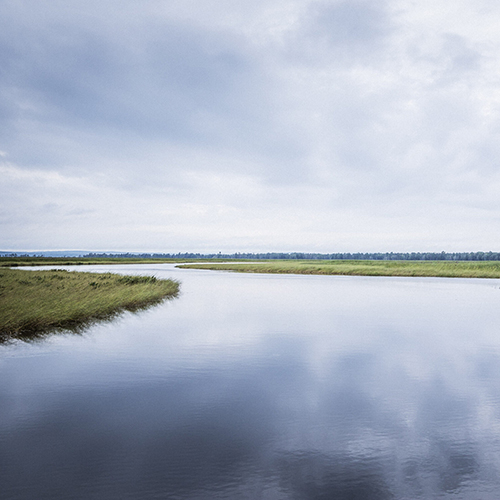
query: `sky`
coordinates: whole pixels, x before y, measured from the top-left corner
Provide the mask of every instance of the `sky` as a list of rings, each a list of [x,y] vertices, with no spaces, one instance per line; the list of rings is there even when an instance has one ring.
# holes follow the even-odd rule
[[[0,251],[69,250],[153,252],[268,252],[500,251],[500,3],[492,0],[255,0],[0,0]]]

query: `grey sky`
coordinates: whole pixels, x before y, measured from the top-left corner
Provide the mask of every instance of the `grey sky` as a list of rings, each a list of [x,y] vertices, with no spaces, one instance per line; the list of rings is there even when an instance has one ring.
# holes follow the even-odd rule
[[[374,2],[366,0],[274,0],[243,2],[236,0],[99,0],[2,0],[0,10],[0,250],[72,249],[150,251],[450,251],[499,250],[500,204],[499,134],[500,78],[500,5],[490,0],[391,0]]]

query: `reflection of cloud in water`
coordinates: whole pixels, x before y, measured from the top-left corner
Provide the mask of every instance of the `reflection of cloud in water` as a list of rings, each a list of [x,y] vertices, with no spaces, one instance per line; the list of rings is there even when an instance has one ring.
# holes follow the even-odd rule
[[[324,500],[330,499],[347,500],[382,500],[395,498],[385,476],[382,464],[377,461],[367,457],[331,456],[310,452],[298,452],[291,454],[287,454],[279,458],[277,465],[281,487],[289,494],[291,499]]]
[[[468,288],[458,282],[440,281],[435,289],[430,282],[377,280],[260,278],[220,275],[216,294],[194,291],[186,278],[183,298],[140,316],[126,316],[116,325],[99,326],[87,339],[74,337],[52,338],[44,346],[20,346],[0,364],[0,498],[133,498],[176,497],[191,499],[219,498],[324,499],[496,498],[500,483],[500,370],[499,339],[492,332],[492,324],[498,324],[497,291],[484,286]],[[477,318],[473,304],[487,303],[489,313]],[[462,304],[471,303],[471,313]]]
[[[452,443],[441,443],[430,455],[419,459],[407,458],[400,464],[394,464],[394,458],[389,455],[378,456],[339,454],[326,454],[308,451],[286,453],[279,457],[275,465],[279,475],[281,488],[289,494],[289,498],[314,500],[327,499],[343,500],[370,499],[433,498],[438,494],[455,494],[475,475],[479,467],[476,456],[464,449],[455,449]]]
[[[58,498],[59,492],[78,490],[81,498],[88,498],[100,490],[100,485],[113,484],[109,498],[148,498],[148,492],[153,491],[186,495],[191,491],[218,489],[232,483],[236,484],[252,464],[260,464],[272,434],[269,425],[274,425],[269,398],[259,392],[252,385],[238,384],[228,387],[225,381],[208,377],[190,379],[170,382],[160,386],[143,385],[111,391],[65,394],[48,404],[40,399],[33,404],[45,407],[34,420],[16,429],[13,421],[0,426],[3,445],[0,449],[0,465],[2,472],[2,489],[4,493],[15,490],[21,470],[24,487],[27,491],[37,491],[37,498]]]
[[[2,444],[0,458],[3,492],[15,491],[21,468],[25,490],[39,492],[39,498],[58,498],[59,492],[72,491],[76,484],[82,498],[106,493],[106,485],[113,484],[113,496],[148,498],[149,492],[166,492],[186,498],[202,498],[204,494],[216,494],[246,488],[271,492],[269,498],[324,499],[376,499],[428,497],[462,491],[472,479],[488,479],[484,459],[478,450],[489,444],[465,437],[475,413],[448,391],[445,385],[430,386],[420,394],[422,410],[409,428],[379,400],[366,392],[365,377],[374,376],[376,364],[366,357],[338,362],[338,378],[325,386],[319,403],[301,406],[311,385],[307,372],[297,366],[297,356],[290,356],[261,370],[243,366],[229,379],[221,372],[185,374],[152,384],[148,381],[128,387],[64,393],[52,398],[43,394],[26,398],[14,413],[0,412]],[[453,418],[455,410],[466,416],[457,432],[442,422]]]

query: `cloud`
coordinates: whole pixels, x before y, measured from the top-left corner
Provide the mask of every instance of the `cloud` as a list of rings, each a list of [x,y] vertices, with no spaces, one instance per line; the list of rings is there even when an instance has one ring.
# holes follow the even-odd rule
[[[470,233],[470,220],[492,235],[500,208],[492,192],[498,184],[497,163],[500,98],[497,48],[500,43],[495,27],[500,11],[489,2],[425,2],[417,8],[405,0],[389,0],[375,4],[363,0],[254,2],[251,9],[244,3],[215,0],[204,2],[121,2],[26,2],[2,2],[0,21],[0,148],[16,170],[36,173],[45,171],[80,180],[83,186],[80,207],[67,208],[83,215],[88,207],[101,207],[100,198],[113,200],[130,219],[138,217],[120,199],[140,198],[152,213],[161,213],[165,198],[148,195],[153,191],[167,192],[180,220],[185,219],[180,207],[203,206],[195,226],[177,234],[198,249],[213,244],[193,236],[199,226],[210,227],[226,241],[244,242],[252,248],[232,247],[227,250],[309,248],[311,244],[328,251],[339,241],[345,251],[370,250],[471,250],[479,241],[491,247],[496,241]],[[235,213],[235,219],[219,218],[216,197],[241,181],[254,205],[241,208],[235,200],[227,201],[225,213]],[[15,206],[44,206],[46,195],[20,186],[16,192],[19,205],[3,203],[2,212],[17,218]],[[349,211],[349,236],[334,224],[324,233],[314,230],[314,243],[303,228],[346,217]],[[53,228],[62,246],[82,247],[81,242],[63,223]],[[462,214],[458,232],[441,237],[450,213]],[[242,235],[237,219],[249,220],[249,227],[267,226],[257,234],[252,228]],[[375,216],[380,216],[378,227],[391,227],[390,235],[369,230]],[[152,239],[149,245],[162,247],[173,239]],[[9,239],[11,247],[24,246],[17,242],[21,227]],[[117,247],[117,241],[103,236],[102,247]],[[270,237],[279,227],[287,228],[288,236]],[[120,238],[125,242],[133,230],[123,227]],[[103,222],[108,217],[103,207],[94,209]],[[416,230],[421,223],[428,226],[427,236]],[[194,179],[210,179],[202,190]],[[147,233],[149,220],[135,224]],[[55,245],[48,238],[43,247]],[[254,197],[257,185],[262,195]]]
[[[375,4],[364,0],[344,0],[333,2],[318,1],[309,3],[303,18],[299,23],[299,27],[295,32],[291,47],[291,54],[300,54],[302,50],[309,61],[320,61],[324,63],[348,65],[375,62],[372,57],[383,48],[384,42],[388,37],[393,29],[393,22],[387,11],[386,1]]]
[[[109,136],[114,143],[121,136],[124,143],[163,140],[168,144],[187,144],[191,147],[234,149],[251,149],[253,155],[287,156],[294,145],[287,137],[280,137],[279,126],[273,134],[267,133],[274,122],[266,94],[266,76],[244,38],[236,33],[205,28],[194,28],[185,23],[175,23],[160,19],[134,23],[129,19],[114,31],[111,26],[116,20],[110,17],[108,23],[101,21],[100,30],[76,21],[79,9],[69,10],[66,22],[57,21],[57,31],[47,30],[46,19],[20,30],[13,39],[5,32],[2,48],[7,75],[4,104],[11,111],[5,114],[6,126],[13,125],[24,138],[20,142],[18,137],[4,139],[11,148],[14,159],[27,164],[51,164],[54,157],[57,163],[72,163],[79,139],[85,141],[85,149],[100,149],[99,136]],[[68,151],[55,152],[57,139],[62,135],[69,142]],[[23,148],[26,137],[31,137],[35,144],[33,150]],[[46,17],[61,15],[49,8]],[[21,96],[13,100],[13,89]],[[107,154],[115,154],[111,147]],[[22,36],[23,45],[17,45]],[[45,136],[42,144],[38,137]]]

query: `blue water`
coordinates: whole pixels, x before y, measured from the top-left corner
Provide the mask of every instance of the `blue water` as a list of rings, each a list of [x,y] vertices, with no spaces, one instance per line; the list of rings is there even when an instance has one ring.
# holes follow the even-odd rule
[[[79,334],[56,334],[33,343],[18,342],[0,346],[0,499],[335,499],[498,499],[500,492],[500,280],[254,275],[176,269],[166,265],[92,266],[90,270],[145,274],[176,278],[182,282],[180,297],[139,313],[126,313],[115,321],[96,325]]]

